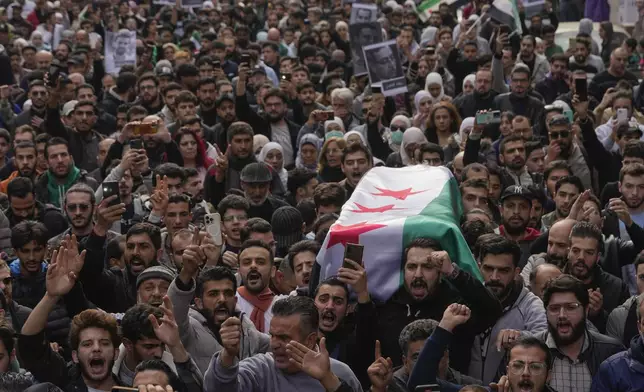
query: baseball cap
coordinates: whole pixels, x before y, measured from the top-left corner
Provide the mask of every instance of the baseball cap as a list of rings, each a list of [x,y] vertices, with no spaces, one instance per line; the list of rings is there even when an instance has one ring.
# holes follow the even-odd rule
[[[241,173],[240,177],[241,181],[248,183],[268,183],[272,181],[272,174],[271,170],[268,165],[262,162],[256,162],[248,164],[244,167]]]
[[[527,187],[515,185],[511,185],[506,188],[503,192],[500,199],[501,202],[510,197],[517,196],[523,198],[532,204],[533,195],[531,191]]]
[[[265,69],[261,66],[256,66],[252,71],[251,75],[254,75],[260,73],[265,75],[267,74]]]
[[[69,101],[64,104],[62,110],[61,109],[61,114],[66,117],[70,115],[73,111],[78,102],[77,100],[71,100],[73,101]]]
[[[234,104],[235,102],[234,98],[229,94],[224,94],[215,101],[215,108],[219,108],[221,104],[227,101],[228,101]]]
[[[554,116],[549,120],[549,124],[550,126],[557,125],[570,125],[570,123],[568,117],[559,114]]]
[[[174,75],[172,68],[168,67],[159,67],[161,68],[157,68],[155,71],[158,77],[168,76],[173,77]]]
[[[285,249],[286,251],[294,244],[302,240],[303,238],[302,231],[303,219],[301,213],[297,208],[290,206],[284,206],[274,210],[271,220],[272,231],[277,244],[278,249]]]
[[[76,65],[82,65],[83,63],[83,59],[78,56],[72,56],[68,58],[67,62],[68,66],[69,64]]]

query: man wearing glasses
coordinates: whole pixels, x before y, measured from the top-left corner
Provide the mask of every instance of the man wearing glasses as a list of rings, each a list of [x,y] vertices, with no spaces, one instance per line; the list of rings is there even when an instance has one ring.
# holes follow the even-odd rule
[[[594,302],[587,288],[581,281],[573,276],[565,274],[552,280],[546,287],[544,294],[544,301],[548,323],[548,330],[536,336],[540,340],[545,342],[554,358],[550,374],[550,385],[558,392],[590,391],[593,377],[597,374],[603,361],[624,349],[621,343],[614,339],[587,328],[587,313]]]
[[[75,184],[66,192],[63,209],[70,225],[69,228],[58,235],[50,239],[47,244],[48,248],[48,258],[54,250],[60,248],[60,243],[66,235],[75,235],[79,241],[88,236],[93,231],[94,225],[93,219],[95,208],[95,194],[91,187],[84,184]],[[47,211],[47,220],[43,219],[46,226],[48,225],[49,215],[55,212],[59,214],[57,210]]]
[[[570,121],[565,115],[555,115],[548,121],[549,129],[548,134],[549,144],[547,148],[546,163],[558,160],[562,160],[567,162],[573,174],[580,178],[585,189],[592,189],[590,170],[581,150],[577,144],[573,143],[573,134]],[[578,123],[583,132],[593,132],[592,127],[592,123],[587,116],[587,102],[583,102],[575,101],[576,104],[575,109],[578,115]],[[585,108],[581,108],[580,104],[585,105]]]
[[[550,371],[554,358],[547,345],[541,341],[533,337],[522,337],[516,341],[510,351],[507,369],[507,377],[511,391],[550,392],[556,392],[554,388],[547,384],[550,377]]]
[[[507,111],[511,111],[517,115],[521,115],[527,117],[534,126],[534,134],[540,136],[542,131],[541,129],[543,110],[543,102],[533,96],[530,95],[530,86],[531,78],[530,69],[524,64],[517,64],[513,69],[511,75],[510,92],[498,95],[494,100],[495,109],[502,112]],[[501,87],[503,91],[508,88],[504,84],[501,86],[496,86],[496,88]]]

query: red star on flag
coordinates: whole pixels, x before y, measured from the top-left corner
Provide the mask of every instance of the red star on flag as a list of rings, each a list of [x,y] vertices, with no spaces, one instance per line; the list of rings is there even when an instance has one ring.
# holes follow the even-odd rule
[[[352,212],[361,213],[381,213],[393,210],[397,210],[401,208],[394,208],[394,204],[388,205],[384,205],[386,206],[372,208],[364,206],[358,203],[354,203],[358,208],[358,210],[351,210]]]
[[[335,224],[331,229],[329,233],[329,240],[327,248],[329,248],[341,242],[345,247],[347,243],[353,243],[358,244],[360,235],[370,231],[378,229],[387,226],[380,224],[370,224],[366,222],[356,223],[358,224],[347,225]]]
[[[406,189],[396,191],[392,190],[375,187],[381,193],[372,193],[372,195],[377,196],[382,196],[391,197],[395,198],[399,200],[404,200],[411,195],[422,193],[427,191],[425,190],[421,191],[413,192],[411,187]]]

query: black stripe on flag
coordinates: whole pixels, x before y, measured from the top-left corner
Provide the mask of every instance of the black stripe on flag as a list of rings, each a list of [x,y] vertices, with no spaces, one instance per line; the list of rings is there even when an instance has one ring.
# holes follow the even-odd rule
[[[513,30],[517,30],[519,26],[516,26],[515,20],[512,14],[509,14],[501,10],[494,5],[491,5],[487,12],[488,16],[500,23],[509,26]]]

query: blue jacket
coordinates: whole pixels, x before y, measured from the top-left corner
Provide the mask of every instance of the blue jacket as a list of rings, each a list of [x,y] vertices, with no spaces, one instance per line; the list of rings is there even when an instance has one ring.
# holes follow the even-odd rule
[[[638,336],[631,341],[631,346],[628,350],[613,355],[603,362],[593,380],[591,388],[591,392],[609,391],[614,392],[632,392],[641,391],[644,384],[644,344],[641,336]]]

